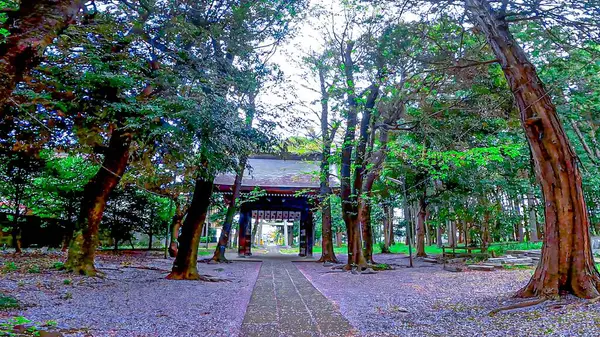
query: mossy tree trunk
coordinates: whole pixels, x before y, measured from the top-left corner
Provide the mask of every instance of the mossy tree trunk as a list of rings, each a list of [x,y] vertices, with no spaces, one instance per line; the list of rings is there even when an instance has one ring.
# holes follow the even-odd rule
[[[373,230],[371,220],[371,209],[370,200],[361,197],[359,200],[359,220],[362,233],[363,243],[364,241],[363,254],[365,259],[367,263],[374,264],[373,255],[373,247],[374,243],[373,238]]]
[[[600,275],[594,265],[589,234],[589,220],[582,189],[581,175],[577,163],[577,158],[566,135],[551,98],[526,54],[510,32],[505,15],[493,9],[487,0],[466,0],[466,9],[476,23],[485,34],[489,43],[501,66],[521,114],[521,120],[532,154],[536,175],[541,185],[545,208],[545,218],[544,243],[541,260],[528,285],[518,292],[518,296],[527,297],[555,298],[566,292],[582,298],[594,298],[600,296]]]
[[[337,263],[338,261],[333,248],[332,217],[331,212],[331,202],[330,198],[331,194],[330,180],[330,165],[331,149],[338,127],[337,123],[334,127],[330,128],[329,111],[329,88],[327,86],[325,75],[325,68],[319,63],[319,76],[321,99],[321,113],[320,120],[322,143],[322,149],[320,168],[320,189],[319,196],[321,205],[322,223],[322,238],[321,242],[322,248],[322,254],[318,262],[332,262]]]
[[[343,54],[344,68],[346,79],[348,96],[347,100],[348,110],[346,114],[346,130],[344,136],[341,154],[341,180],[340,194],[342,201],[342,216],[346,226],[348,249],[348,263],[346,267],[348,269],[354,266],[361,268],[366,268],[367,264],[362,252],[362,238],[360,224],[358,220],[358,207],[356,195],[354,188],[352,171],[355,136],[356,129],[358,122],[358,98],[355,91],[354,72],[354,63],[352,59],[352,53],[354,46],[354,42],[350,41],[347,44]]]
[[[77,230],[69,247],[68,256],[65,266],[67,270],[84,275],[92,276],[96,274],[94,263],[95,252],[99,242],[99,227],[107,201],[111,193],[118,184],[127,167],[129,156],[129,150],[132,139],[132,133],[114,129],[109,142],[109,146],[105,150],[104,159],[101,167],[98,172],[84,187],[83,198],[77,223]]]
[[[173,265],[171,273],[167,276],[168,279],[177,280],[197,280],[202,279],[197,270],[197,265],[198,249],[203,228],[207,215],[211,197],[213,190],[213,178],[198,178],[196,181],[192,201],[187,215],[181,229],[181,234],[179,237],[179,249]]]
[[[12,12],[7,12],[8,19],[3,26],[10,32],[5,43],[0,44],[0,112],[7,102],[16,85],[21,81],[26,73],[41,62],[44,51],[54,40],[58,36],[74,21],[84,2],[80,0],[21,0],[19,10]]]
[[[384,203],[383,208],[383,214],[384,212],[383,221],[383,228],[384,242],[382,250],[382,253],[391,253],[390,248],[393,235],[393,224],[392,211],[390,206],[386,203]]]
[[[232,196],[228,207],[220,236],[211,261],[216,262],[229,262],[224,255],[226,248],[232,244],[230,240],[233,220],[238,208],[237,203],[241,193],[241,186],[247,163],[248,157],[245,153],[240,156],[239,165],[237,169],[235,180],[232,189]],[[257,92],[251,90],[248,94],[249,104],[246,113],[246,127],[248,130],[252,130],[252,125],[256,112],[256,103],[255,101]]]
[[[419,200],[419,210],[417,215],[416,238],[417,257],[426,257],[427,255],[425,251],[425,226],[427,211],[427,203],[425,197],[426,191],[424,191],[422,196]]]
[[[65,252],[67,251],[73,237],[75,229],[75,223],[73,222],[73,218],[76,213],[75,199],[69,195],[69,203],[67,207],[67,213],[68,211],[67,219],[65,222],[65,231],[63,236],[63,240],[62,247],[61,251]]]
[[[237,200],[239,199],[241,192],[241,186],[243,175],[247,162],[247,156],[243,156],[240,160],[238,169],[233,186],[232,195],[226,214],[225,219],[219,239],[212,258],[210,259],[215,262],[226,262],[228,261],[224,255],[226,248],[230,242],[231,233],[233,221],[237,210]]]
[[[318,262],[332,262],[337,263],[338,261],[334,251],[333,242],[332,222],[331,207],[331,203],[328,195],[325,200],[323,200],[321,204],[322,222],[322,255]]]
[[[168,250],[170,257],[176,257],[178,250],[178,241],[180,229],[187,210],[182,207],[176,200],[176,210],[171,222],[171,229],[170,242]]]

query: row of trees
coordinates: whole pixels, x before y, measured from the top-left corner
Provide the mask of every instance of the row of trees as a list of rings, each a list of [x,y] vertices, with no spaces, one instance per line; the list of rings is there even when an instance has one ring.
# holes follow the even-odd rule
[[[240,166],[244,154],[257,152],[270,144],[270,132],[274,126],[268,111],[254,101],[261,89],[280,81],[278,71],[264,63],[273,50],[288,34],[290,23],[305,5],[302,1],[207,1],[197,2],[124,1],[36,1],[2,2],[4,40],[0,49],[2,80],[2,140],[5,153],[20,151],[33,158],[48,148],[54,154],[65,152],[95,164],[96,170],[82,188],[75,233],[70,244],[66,268],[74,272],[94,276],[94,252],[98,244],[100,224],[119,214],[122,203],[112,204],[110,197],[118,201],[113,192],[120,186],[130,186],[171,199],[176,209],[172,228],[182,225],[179,247],[171,278],[199,278],[196,268],[197,248],[212,192],[212,180],[216,174]],[[131,199],[139,192],[125,189]],[[193,198],[180,198],[192,191]]]
[[[593,1],[532,1],[442,0],[366,2],[350,0],[323,9],[316,5],[311,13],[323,47],[307,53],[301,62],[317,94],[318,138],[322,152],[320,188],[324,260],[337,261],[333,252],[331,164],[339,168],[341,212],[348,240],[348,267],[364,268],[373,261],[373,216],[382,212],[387,223],[395,202],[416,219],[417,254],[423,256],[429,224],[444,224],[451,240],[460,230],[481,245],[504,238],[544,237],[542,261],[530,283],[519,295],[553,297],[565,290],[586,298],[598,297],[600,280],[591,255],[589,232],[590,223],[584,190],[594,217],[597,197],[596,101],[599,6]],[[0,49],[2,140],[2,150],[36,157],[45,149],[73,152],[96,163],[98,169],[83,187],[76,230],[65,266],[75,272],[93,275],[98,232],[110,196],[120,183],[169,197],[176,206],[172,229],[182,228],[171,279],[197,279],[197,247],[210,203],[214,176],[223,171],[237,171],[233,201],[227,211],[219,246],[226,246],[240,195],[239,188],[248,155],[270,148],[275,120],[257,98],[261,92],[283,86],[279,70],[266,62],[307,6],[304,1],[173,1],[52,1],[1,2],[4,40]],[[529,218],[511,231],[498,214]],[[567,133],[574,135],[581,160],[571,146]],[[217,248],[213,259],[223,261],[222,249]],[[190,202],[180,195],[193,190]],[[586,185],[582,183],[581,168],[585,168]],[[537,220],[543,219],[545,225],[538,229]],[[543,214],[534,212],[542,204]]]
[[[553,297],[564,289],[587,298],[598,296],[598,275],[591,256],[588,214],[596,215],[595,204],[597,170],[595,166],[595,116],[598,107],[589,98],[597,79],[597,72],[587,73],[588,69],[597,67],[598,35],[595,13],[599,9],[591,2],[562,4],[475,0],[458,3],[439,1],[404,1],[373,5],[356,2],[344,2],[339,13],[323,9],[321,33],[323,51],[304,58],[309,78],[313,78],[321,102],[320,138],[324,156],[339,165],[343,216],[348,236],[349,266],[363,267],[372,262],[372,207],[401,200],[404,213],[413,215],[416,223],[417,255],[425,256],[425,244],[434,240],[429,226],[435,225],[438,231],[445,227],[450,244],[455,244],[459,231],[485,249],[493,241],[545,238],[542,261],[529,285],[518,294],[525,296]],[[330,145],[339,124],[343,123],[337,155],[331,155]],[[323,241],[323,251],[329,254],[324,259],[336,260],[330,248],[332,243]],[[571,133],[583,159],[579,161],[566,133]],[[329,218],[323,216],[323,233],[330,231]],[[592,184],[582,184],[581,167]],[[406,12],[421,19],[400,20]],[[559,119],[573,120],[565,130]],[[584,188],[590,201],[590,208],[585,207]],[[330,111],[338,111],[335,121],[331,122]],[[322,199],[327,200],[329,193],[322,187]],[[330,176],[324,164],[321,178]],[[414,4],[425,6],[421,13]],[[544,82],[553,86],[545,89]]]
[[[83,191],[85,184],[98,170],[98,166],[79,156],[67,155],[58,155],[49,151],[41,151],[38,156],[25,156],[16,150],[3,155],[4,160],[0,165],[2,199],[9,201],[2,203],[2,212],[10,216],[3,229],[11,234],[13,243],[17,253],[21,250],[22,232],[29,230],[30,242],[34,242],[41,233],[31,232],[32,228],[26,228],[26,216],[34,216],[45,220],[62,219],[53,230],[60,230],[64,235],[62,245],[63,250],[67,250],[74,232]],[[114,190],[107,202],[107,208],[99,228],[105,237],[111,238],[115,248],[121,243],[131,240],[135,232],[149,235],[149,248],[152,248],[152,237],[158,235],[164,237],[165,230],[170,222],[175,205],[167,198],[128,186],[120,186]]]

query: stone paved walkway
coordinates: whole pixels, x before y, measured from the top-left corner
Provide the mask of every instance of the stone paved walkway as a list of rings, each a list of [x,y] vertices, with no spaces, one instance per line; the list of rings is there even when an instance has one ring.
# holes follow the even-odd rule
[[[298,257],[280,255],[274,246],[267,255],[262,256],[262,266],[249,304],[247,308],[242,327],[240,337],[271,337],[338,336],[342,337],[358,335],[349,323],[334,305],[317,290],[313,286],[295,266],[291,261]]]

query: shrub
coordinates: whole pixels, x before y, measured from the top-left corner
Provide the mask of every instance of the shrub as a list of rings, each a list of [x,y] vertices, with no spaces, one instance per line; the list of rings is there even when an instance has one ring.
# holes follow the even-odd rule
[[[10,261],[5,264],[3,268],[4,271],[17,271],[18,269],[17,265],[14,262]]]
[[[0,309],[18,308],[20,305],[17,299],[11,296],[5,295],[0,295]]]

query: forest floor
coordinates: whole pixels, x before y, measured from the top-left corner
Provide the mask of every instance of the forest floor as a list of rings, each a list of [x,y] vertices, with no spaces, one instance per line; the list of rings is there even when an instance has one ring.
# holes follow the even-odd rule
[[[95,279],[71,275],[59,270],[65,258],[63,253],[27,253],[17,257],[0,253],[1,270],[0,277],[0,294],[15,296],[20,303],[20,308],[0,311],[0,322],[12,320],[13,324],[31,320],[23,325],[29,328],[35,325],[39,331],[50,331],[55,334],[42,333],[42,336],[146,337],[201,336],[237,336],[260,269],[260,262],[241,262],[223,265],[198,264],[199,273],[230,279],[231,282],[210,283],[195,281],[172,281],[165,279],[172,265],[172,261],[142,253],[117,255],[105,253],[99,254],[96,260],[97,267],[104,275]],[[0,337],[4,328],[0,323]]]
[[[172,259],[162,259],[158,253],[132,252],[117,255],[103,252],[98,255],[97,264],[104,277],[88,278],[72,275],[59,270],[65,257],[63,253],[30,252],[19,256],[0,252],[0,308],[10,306],[3,295],[14,296],[21,307],[0,310],[0,337],[9,320],[13,326],[23,324],[23,329],[36,326],[39,331],[49,331],[56,334],[41,333],[42,337],[82,337],[237,336],[245,337],[240,332],[262,264],[249,261],[222,265],[198,264],[199,273],[226,278],[232,282],[214,283],[191,281],[170,281],[165,278],[172,265]],[[600,303],[588,305],[577,299],[567,297],[558,302],[546,302],[535,307],[498,313],[491,318],[489,311],[516,302],[511,296],[530,279],[534,269],[452,272],[444,271],[440,265],[416,261],[414,269],[405,268],[409,261],[404,255],[376,254],[375,261],[392,265],[397,269],[365,275],[356,275],[309,262],[297,263],[288,262],[292,269],[287,269],[294,289],[306,283],[306,291],[314,285],[362,336],[528,336],[600,336]],[[254,305],[255,310],[273,308]],[[268,298],[258,296],[260,300],[269,302]]]
[[[397,265],[396,270],[380,272],[369,275],[354,275],[348,272],[336,271],[318,264],[301,263],[296,266],[322,294],[339,306],[341,312],[363,336],[508,336],[516,337],[559,336],[600,336],[600,304],[587,305],[574,298],[565,298],[559,302],[546,302],[535,307],[502,312],[490,317],[490,311],[516,302],[512,295],[528,283],[534,269],[452,272],[443,270],[441,265],[420,262],[416,261],[415,268],[405,268],[409,260],[402,255],[381,254],[374,257],[376,262]]]

